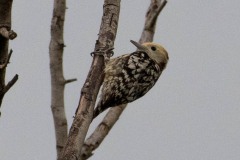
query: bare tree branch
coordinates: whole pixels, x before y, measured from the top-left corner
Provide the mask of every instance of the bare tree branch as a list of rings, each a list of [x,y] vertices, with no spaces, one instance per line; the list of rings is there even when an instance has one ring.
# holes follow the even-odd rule
[[[108,134],[111,129],[117,121],[119,118],[124,109],[125,109],[126,105],[121,105],[114,108],[110,108],[109,112],[107,114],[102,121],[95,130],[90,137],[86,140],[82,149],[81,158],[81,160],[85,160],[92,156],[93,155],[92,151],[93,151],[101,144],[104,139]]]
[[[110,130],[119,118],[124,109],[126,108],[127,104],[123,104],[125,105],[115,106],[117,107],[112,107],[104,118],[103,120],[98,126],[92,134],[85,142],[83,147],[82,150],[81,156],[82,160],[88,159],[89,157],[93,155],[93,151],[98,147],[107,135],[108,134]],[[154,36],[156,23],[157,22],[157,18],[159,14],[167,3],[167,1],[165,0],[161,3],[161,0],[151,0],[151,2],[146,15],[145,23],[143,31],[141,37],[139,41],[141,43],[148,42],[152,41]]]
[[[145,24],[144,25],[144,29],[143,29],[141,37],[139,41],[141,43],[148,42],[152,42],[154,37],[155,32],[155,28],[157,20],[158,17],[160,13],[165,6],[167,2],[167,0],[151,0],[151,3],[146,14]]]
[[[12,79],[12,80],[8,82],[8,83],[4,88],[0,90],[0,102],[1,104],[4,96],[11,87],[15,84],[18,79],[18,75],[16,74]],[[1,113],[0,111],[0,115],[1,117]]]
[[[12,4],[12,0],[1,0],[0,3],[0,106],[1,106],[3,98],[6,92],[14,85],[18,78],[17,74],[5,87],[5,82],[6,68],[12,53],[12,50],[8,55],[9,40],[12,36],[11,30],[11,14]]]
[[[6,86],[5,86],[3,90],[0,91],[0,95],[4,95],[16,82],[18,79],[18,74],[17,74],[11,79],[13,80],[10,80]]]
[[[75,117],[69,133],[69,137],[68,138],[61,157],[61,160],[74,160],[78,159],[84,142],[85,137],[92,119],[93,109],[95,105],[96,98],[101,85],[103,79],[102,77],[102,73],[104,66],[104,56],[105,58],[109,57],[109,52],[108,54],[109,49],[113,48],[114,42],[116,35],[118,25],[118,21],[120,9],[120,0],[105,0],[103,8],[103,15],[98,38],[95,45],[93,62],[84,85],[82,89],[81,96],[79,102],[78,108],[76,111]],[[99,54],[102,52],[103,56]]]
[[[64,25],[66,5],[66,0],[54,0],[54,4],[53,15],[51,25],[51,39],[49,47],[50,66],[51,80],[51,106],[54,123],[55,129],[56,142],[57,156],[59,158],[61,154],[61,152],[66,142],[67,138],[67,132],[68,130],[67,125],[67,121],[65,113],[64,102],[64,92],[66,81],[64,78],[63,71],[63,51],[65,46],[63,37]]]

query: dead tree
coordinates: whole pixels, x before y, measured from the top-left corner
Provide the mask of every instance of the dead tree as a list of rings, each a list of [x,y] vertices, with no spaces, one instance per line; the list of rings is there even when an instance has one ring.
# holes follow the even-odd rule
[[[12,0],[1,0],[0,3],[0,106],[1,108],[2,101],[5,94],[10,88],[14,85],[18,78],[18,75],[16,74],[11,81],[10,80],[6,86],[5,81],[6,68],[8,64],[12,54],[12,49],[8,54],[9,46],[9,40],[13,40],[18,35],[12,30],[11,29],[11,18]]]

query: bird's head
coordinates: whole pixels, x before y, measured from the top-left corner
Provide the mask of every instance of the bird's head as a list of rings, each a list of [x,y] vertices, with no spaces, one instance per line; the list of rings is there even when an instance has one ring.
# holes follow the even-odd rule
[[[134,44],[138,49],[139,51],[143,51],[147,53],[151,59],[155,61],[158,65],[164,69],[165,68],[167,63],[169,59],[167,51],[160,45],[156,43],[149,42],[141,44],[138,43],[132,40],[130,42]]]

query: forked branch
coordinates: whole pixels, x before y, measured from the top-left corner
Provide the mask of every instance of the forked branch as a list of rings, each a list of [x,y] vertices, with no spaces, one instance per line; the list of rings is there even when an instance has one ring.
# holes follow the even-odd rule
[[[103,7],[103,15],[98,39],[95,45],[94,53],[101,51],[103,51],[104,56],[96,54],[94,54],[93,61],[89,72],[87,78],[81,91],[81,96],[79,102],[78,108],[77,108],[74,120],[70,130],[66,145],[65,146],[62,153],[61,160],[74,160],[79,159],[80,154],[84,141],[87,132],[92,119],[93,110],[98,92],[100,88],[102,81],[102,73],[104,66],[104,57],[109,57],[106,51],[113,47],[118,25],[118,21],[120,9],[120,0],[105,0]]]

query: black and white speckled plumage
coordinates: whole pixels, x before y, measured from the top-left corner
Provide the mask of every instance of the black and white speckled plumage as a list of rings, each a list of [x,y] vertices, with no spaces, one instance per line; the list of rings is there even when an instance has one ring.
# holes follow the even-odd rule
[[[99,114],[108,108],[119,105],[129,103],[145,95],[154,85],[160,76],[163,70],[166,66],[168,58],[168,55],[166,60],[160,61],[156,61],[150,57],[148,51],[143,50],[139,50],[130,54],[126,54],[112,59],[107,63],[104,71],[105,75],[102,88],[100,100],[94,112],[93,119]],[[167,51],[166,54],[167,56]]]

